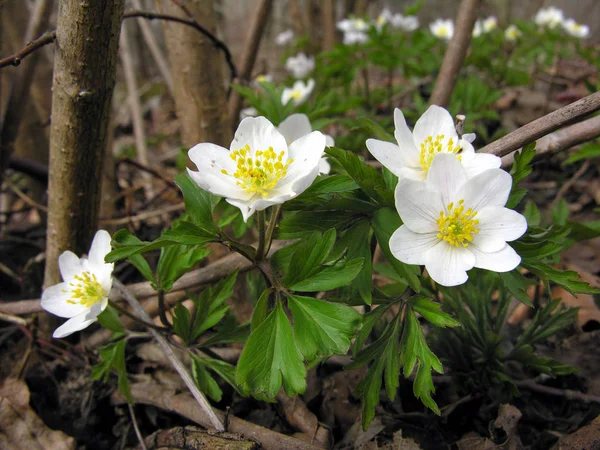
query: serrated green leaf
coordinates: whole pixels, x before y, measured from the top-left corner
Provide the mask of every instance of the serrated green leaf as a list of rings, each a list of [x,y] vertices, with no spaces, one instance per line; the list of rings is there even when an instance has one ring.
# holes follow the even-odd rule
[[[600,157],[600,144],[595,142],[591,142],[593,143],[584,144],[579,151],[572,154],[564,161],[563,165],[573,164],[574,163],[585,159],[586,160],[592,159]]]
[[[102,327],[114,332],[120,333],[125,331],[123,326],[119,318],[118,312],[111,306],[109,304],[106,309],[97,317],[98,321]]]
[[[336,248],[343,249],[347,249],[346,257],[349,259],[356,258],[364,258],[364,263],[362,269],[356,278],[352,281],[348,287],[342,288],[341,296],[348,297],[353,297],[357,291],[360,296],[367,304],[371,304],[372,300],[372,264],[370,223],[367,219],[363,219],[354,224],[352,227],[345,231],[341,238],[336,245]]]
[[[220,330],[202,342],[198,347],[209,347],[217,345],[227,345],[237,343],[245,343],[247,340],[250,333],[250,324],[246,323],[230,329]]]
[[[389,241],[393,232],[400,227],[402,223],[395,209],[389,208],[380,208],[373,216],[371,223],[373,231],[382,251],[392,266],[404,281],[405,280],[414,291],[418,293],[421,287],[420,280],[414,267],[403,263],[396,259],[391,252],[389,245]]]
[[[336,239],[336,233],[335,229],[331,229],[322,234],[314,233],[305,241],[295,247],[295,251],[291,257],[290,263],[282,283],[288,286],[306,279],[310,277],[319,271],[321,265],[327,258],[332,249]]]
[[[536,275],[544,282],[548,284],[550,281],[561,286],[572,294],[600,294],[600,289],[591,286],[586,282],[581,280],[578,273],[574,271],[557,269],[541,262],[526,261],[522,261],[522,266]]]
[[[341,304],[337,304],[309,297],[290,295],[288,299],[288,306],[292,313],[297,346],[304,356],[305,360],[311,362],[318,359],[326,358],[334,354],[345,355],[349,348],[351,340],[361,325],[361,315],[352,308]]]
[[[263,322],[267,315],[269,302],[269,298],[272,291],[271,289],[264,290],[255,306],[252,316],[251,323],[251,330],[253,331]]]
[[[171,246],[162,248],[157,267],[157,275],[159,287],[163,290],[167,291],[171,289],[174,282],[178,279],[195,265],[207,257],[212,251],[204,246],[177,244]]]
[[[565,199],[561,198],[551,209],[552,222],[556,225],[562,226],[566,225],[567,222],[570,215],[570,211],[567,203]]]
[[[191,178],[187,172],[176,175],[175,181],[182,191],[184,196],[184,200],[186,207],[186,211],[194,224],[210,233],[216,234],[218,230],[213,220],[212,209],[211,194],[201,189]]]
[[[312,292],[332,290],[348,284],[354,280],[361,270],[364,262],[364,258],[356,258],[348,261],[342,260],[330,266],[326,266],[318,272],[311,276],[290,286],[289,289],[293,291],[304,292]]]
[[[357,213],[353,211],[300,211],[293,214],[286,214],[278,226],[278,238],[283,239],[292,239],[302,237],[311,232],[325,232],[330,229],[343,229],[352,223],[357,220]]]
[[[433,300],[423,296],[413,296],[406,301],[411,306],[413,310],[422,315],[426,320],[434,325],[441,327],[455,327],[460,326],[460,323],[449,315],[441,310],[441,304],[433,302]]]
[[[174,330],[178,337],[182,339],[186,345],[190,345],[192,339],[191,320],[191,316],[189,311],[183,304],[179,303],[174,308],[173,322],[173,326]]]
[[[217,402],[221,401],[222,395],[222,391],[216,381],[209,373],[202,363],[200,358],[196,355],[190,354],[192,362],[192,376],[199,390],[205,394],[214,401]]]
[[[389,133],[380,125],[374,121],[366,117],[357,117],[356,120],[359,124],[359,128],[363,130],[375,138],[383,141],[388,142],[396,143],[395,137],[390,133]]]
[[[528,306],[533,307],[529,294],[527,292],[527,288],[534,283],[533,281],[528,279],[516,269],[512,271],[501,273],[499,275],[506,289],[508,289],[514,297],[522,303]]]
[[[525,204],[523,214],[526,218],[528,226],[532,227],[533,226],[539,226],[541,218],[540,213],[536,205],[533,201],[529,200]]]
[[[210,358],[198,358],[198,362],[202,364],[209,369],[217,374],[230,385],[239,393],[243,395],[240,391],[236,383],[235,376],[235,366],[221,360]]]
[[[388,306],[381,306],[374,309],[363,315],[362,319],[363,323],[357,335],[352,347],[352,353],[355,357],[363,347],[370,335],[377,322],[388,309]]]
[[[269,315],[251,334],[243,350],[238,363],[236,373],[236,381],[241,391],[266,401],[273,401],[277,395],[282,385],[288,395],[302,394],[306,389],[306,370],[303,363],[303,357],[296,345],[293,329],[286,316],[280,301],[278,301],[274,309]]]

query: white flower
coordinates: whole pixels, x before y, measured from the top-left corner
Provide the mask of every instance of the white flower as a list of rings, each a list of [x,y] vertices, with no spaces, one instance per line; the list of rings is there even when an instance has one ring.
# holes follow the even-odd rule
[[[298,139],[312,132],[312,127],[308,118],[305,114],[292,114],[279,124],[278,130],[284,137],[286,139],[288,146]],[[329,174],[331,167],[326,157],[321,157],[319,164],[319,174]],[[333,137],[325,134],[325,144],[327,147],[331,147],[335,145]]]
[[[292,88],[284,88],[281,101],[285,106],[291,99],[296,106],[302,103],[309,97],[311,93],[314,88],[315,83],[313,79],[309,79],[306,83],[300,80],[295,82]]]
[[[424,265],[434,281],[445,286],[454,286],[464,283],[468,278],[467,271],[475,267],[500,272],[510,271],[519,265],[521,258],[506,242],[519,238],[527,229],[526,219],[520,214],[504,207],[511,190],[512,178],[508,173],[500,169],[491,169],[469,179],[467,173],[456,158],[446,154],[440,154],[435,157],[425,182],[401,178],[395,190],[396,207],[403,222],[402,226],[392,234],[390,241],[390,250],[397,259],[408,264]]]
[[[590,31],[589,26],[577,23],[574,19],[568,19],[564,22],[563,27],[568,34],[574,37],[583,39],[589,37]]]
[[[419,19],[415,16],[404,16],[398,12],[391,18],[391,22],[392,26],[406,32],[411,32],[415,30],[419,27]]]
[[[240,112],[240,121],[246,118],[247,117],[254,117],[258,115],[258,112],[256,108],[252,107],[246,107],[248,108],[243,108]]]
[[[273,78],[271,74],[261,74],[255,77],[255,82],[260,84],[261,83],[269,82],[269,83],[273,81]]]
[[[543,27],[547,27],[553,29],[564,23],[564,16],[563,11],[555,7],[549,7],[547,8],[543,8],[538,11],[535,16],[534,21],[538,26]]]
[[[375,26],[378,32],[381,32],[386,24],[388,24],[392,19],[392,15],[389,9],[385,8],[380,14],[377,18],[375,22]]]
[[[473,32],[472,30],[472,35],[473,37],[477,37],[481,36],[482,33],[483,35],[483,29],[482,24],[480,20],[477,20],[474,25]]]
[[[358,31],[363,32],[369,30],[369,25],[364,19],[360,18],[347,18],[337,23],[337,28],[344,33],[349,32],[353,32]]]
[[[492,31],[498,27],[497,18],[494,16],[490,16],[482,21],[482,28],[485,33],[488,33]]]
[[[104,258],[111,250],[111,238],[108,232],[104,230],[98,230],[95,235],[87,258],[80,258],[70,251],[66,251],[61,254],[58,261],[63,282],[47,288],[42,294],[41,303],[42,308],[57,316],[70,319],[54,331],[53,337],[62,338],[87,327],[92,323],[96,321],[97,317],[108,305],[108,298],[112,285],[111,275],[115,264],[104,262]]]
[[[315,66],[315,61],[313,57],[307,57],[304,53],[300,53],[293,57],[289,57],[286,61],[285,68],[296,78],[303,78],[309,74],[314,70]]]
[[[506,40],[512,42],[516,41],[518,39],[522,36],[522,33],[516,25],[512,24],[508,27],[507,27],[504,33],[505,37]]]
[[[429,25],[430,30],[433,35],[441,39],[449,41],[453,37],[454,29],[454,25],[452,19],[437,19]]]
[[[366,43],[369,39],[367,34],[363,32],[357,31],[349,31],[344,33],[343,37],[343,41],[344,45],[350,45]]]
[[[472,177],[488,169],[499,168],[502,162],[497,156],[489,154],[476,154],[471,143],[475,139],[475,134],[465,134],[462,139],[458,137],[453,120],[448,111],[434,104],[417,120],[413,133],[409,130],[402,112],[396,108],[394,112],[395,135],[398,145],[380,140],[368,139],[366,145],[371,154],[389,170],[399,177],[417,180],[425,180],[435,156],[440,153],[448,153],[461,162],[468,176]]]
[[[287,44],[292,41],[294,37],[294,33],[292,29],[288,29],[278,34],[275,39],[275,43],[279,46],[283,46]]]
[[[245,118],[239,125],[229,150],[211,143],[200,143],[189,151],[188,155],[198,169],[197,173],[188,169],[189,175],[201,188],[215,195],[225,197],[227,202],[239,208],[245,221],[256,211],[261,211],[272,205],[280,204],[297,196],[310,186],[318,174],[319,162],[325,148],[325,137],[318,131],[312,132],[294,141],[288,146],[285,137],[265,117]]]

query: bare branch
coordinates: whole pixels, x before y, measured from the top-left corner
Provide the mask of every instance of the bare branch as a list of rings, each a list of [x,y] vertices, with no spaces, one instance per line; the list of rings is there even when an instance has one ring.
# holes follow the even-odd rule
[[[600,110],[600,91],[592,94],[540,118],[526,125],[491,143],[479,150],[479,152],[486,153],[491,153],[501,157],[508,154],[517,149],[544,136],[561,127],[576,121],[591,113]]]
[[[448,45],[438,77],[432,94],[429,103],[432,105],[438,105],[444,107],[448,105],[453,90],[461,68],[462,68],[471,39],[473,27],[478,13],[479,0],[462,0],[460,4],[454,29],[454,35]]]
[[[54,42],[56,38],[56,31],[46,33],[37,39],[31,42],[26,46],[22,50],[15,54],[0,60],[0,69],[10,66],[19,66],[22,60],[35,51],[44,46],[50,44]]]

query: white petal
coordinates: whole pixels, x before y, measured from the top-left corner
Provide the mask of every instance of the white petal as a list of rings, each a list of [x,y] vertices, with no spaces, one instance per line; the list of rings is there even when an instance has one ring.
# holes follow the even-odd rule
[[[252,216],[255,211],[255,209],[250,207],[250,205],[248,201],[237,200],[228,198],[225,200],[232,205],[238,207],[240,210],[242,214],[244,222],[247,222],[248,218]]]
[[[437,245],[428,251],[427,256],[427,261],[425,266],[430,276],[435,282],[445,286],[454,286],[462,284],[468,280],[467,271],[474,267],[476,259],[473,253],[468,249],[464,247],[455,247],[444,241],[440,241]]]
[[[75,303],[75,304],[67,302],[71,297],[71,290],[67,282],[63,282],[56,285],[51,286],[45,289],[42,294],[41,303],[42,308],[50,313],[59,317],[70,318],[86,312],[87,308],[79,303]]]
[[[76,332],[86,328],[91,324],[97,320],[97,316],[106,308],[107,300],[103,301],[105,302],[95,304],[86,312],[70,319],[54,331],[53,336],[55,338],[64,338]]]
[[[516,253],[514,249],[507,244],[497,252],[485,252],[479,249],[474,245],[469,247],[469,248],[476,258],[475,267],[498,272],[507,272],[513,270],[520,264],[521,260],[520,256]]]
[[[492,252],[497,251],[504,247],[506,242],[513,241],[523,235],[527,229],[527,222],[524,216],[515,211],[503,207],[493,206],[489,206],[480,210],[475,218],[479,221],[478,229],[480,233],[473,235],[473,244],[477,246],[480,250],[487,252]]]
[[[317,130],[298,139],[291,144],[289,148],[289,155],[293,160],[288,169],[286,177],[280,181],[276,187],[276,191],[286,191],[298,180],[313,172],[318,167],[325,148],[325,136]],[[296,194],[301,193],[295,191]]]
[[[105,257],[111,250],[111,236],[107,231],[103,230],[98,230],[95,235],[91,245],[90,250],[88,257],[89,261],[96,265],[105,265]]]
[[[79,257],[70,251],[65,251],[59,256],[58,261],[59,268],[63,281],[70,281],[75,275],[79,274],[82,270],[82,263]]]
[[[467,176],[465,171],[457,157],[453,154],[441,153],[434,157],[427,175],[427,182],[428,186],[440,193],[442,198],[443,205],[445,206],[454,201],[457,193],[467,180]]]
[[[462,155],[461,161],[462,165],[466,172],[468,178],[472,178],[486,170],[500,168],[501,164],[501,158],[491,154],[485,154],[483,153],[479,154],[475,153],[471,154],[466,153]]]
[[[284,88],[282,92],[281,102],[283,106],[284,105],[285,105],[292,99],[293,89],[289,88]]]
[[[415,125],[413,132],[413,137],[416,148],[419,148],[421,143],[429,136],[443,135],[445,136],[444,140],[451,138],[453,138],[454,142],[458,142],[458,137],[455,128],[453,119],[448,111],[436,105],[431,105],[426,111],[418,120]]]
[[[444,208],[442,203],[440,194],[430,190],[425,182],[401,178],[395,190],[395,200],[396,208],[404,224],[411,230],[418,233],[438,232],[439,228],[436,222]]]
[[[405,225],[403,225],[393,233],[389,242],[390,250],[395,257],[402,262],[408,264],[413,264],[422,265],[426,263],[426,252],[435,246],[439,241],[435,233],[414,233]]]
[[[421,167],[417,168],[411,168],[405,167],[400,170],[398,177],[401,178],[406,178],[412,180],[425,181],[427,176],[427,172],[421,169]]]
[[[331,147],[335,146],[335,142],[333,137],[329,135],[325,134],[324,134],[326,141],[326,145],[327,147]]]
[[[489,169],[468,180],[457,193],[457,198],[464,199],[464,204],[466,209],[471,208],[475,211],[479,211],[488,206],[504,206],[509,196],[512,185],[512,177],[506,172],[500,169]]]
[[[419,150],[414,144],[413,135],[406,123],[405,117],[400,109],[396,108],[394,111],[394,118],[395,130],[394,135],[397,142],[403,152],[407,152],[409,158],[418,164]]]
[[[462,139],[466,141],[467,142],[472,144],[476,138],[476,134],[474,133],[465,133],[464,135],[463,133]]]
[[[270,121],[263,117],[248,117],[243,120],[238,127],[229,150],[233,151],[241,149],[248,145],[253,155],[257,151],[262,151],[267,150],[271,146],[278,155],[280,151],[284,151],[284,160],[286,160],[288,146],[286,140]]]
[[[366,144],[368,150],[381,164],[397,176],[401,176],[401,169],[406,168],[419,168],[418,159],[414,158],[410,151],[407,151],[392,143],[374,139],[367,139]]]
[[[308,117],[304,114],[292,114],[279,124],[278,130],[283,136],[287,142],[288,146],[297,139],[311,132],[312,128]]]
[[[329,174],[331,169],[331,166],[327,159],[328,158],[321,158],[319,162],[319,171],[318,169],[319,174]]]

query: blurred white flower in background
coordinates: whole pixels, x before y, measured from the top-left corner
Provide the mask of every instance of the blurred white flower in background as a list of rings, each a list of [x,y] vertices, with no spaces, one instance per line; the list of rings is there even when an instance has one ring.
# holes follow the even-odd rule
[[[254,117],[258,115],[258,111],[253,107],[246,107],[248,108],[243,108],[240,112],[240,121],[246,118],[247,117]]]
[[[337,28],[344,33],[348,32],[352,32],[359,31],[364,32],[369,29],[369,25],[364,19],[360,18],[347,18],[337,23]]]
[[[300,80],[295,82],[292,88],[284,88],[281,100],[283,105],[285,105],[291,100],[296,105],[303,103],[310,95],[314,87],[315,83],[313,79],[309,79],[306,83]]]
[[[482,21],[482,28],[485,33],[488,33],[496,29],[498,26],[497,18],[494,16],[490,16]]]
[[[108,306],[108,298],[112,285],[112,272],[115,264],[104,262],[105,257],[111,250],[111,238],[109,233],[103,229],[96,232],[92,242],[88,257],[79,258],[72,251],[66,251],[61,254],[58,261],[63,282],[47,288],[42,294],[41,303],[42,308],[57,316],[70,319],[54,331],[53,337],[62,338],[87,327],[97,320],[98,315]]]
[[[564,16],[563,11],[555,7],[550,7],[546,8],[543,8],[538,11],[534,17],[534,21],[538,26],[553,29],[563,24],[564,20]]]
[[[312,132],[294,141],[288,146],[285,138],[265,117],[245,118],[239,125],[229,150],[211,143],[201,143],[190,149],[188,155],[199,171],[188,170],[190,177],[203,189],[213,194],[226,198],[227,202],[239,208],[245,221],[256,211],[261,211],[275,204],[280,204],[297,196],[309,187],[318,175],[319,165],[325,146],[325,137],[318,131]]]
[[[516,41],[518,39],[522,36],[522,33],[516,25],[512,24],[511,25],[507,27],[504,33],[505,37],[506,40],[512,42]]]
[[[379,15],[375,21],[375,26],[378,32],[381,32],[386,24],[390,23],[392,19],[392,14],[388,8],[385,8]]]
[[[369,39],[367,34],[363,32],[357,31],[349,31],[344,33],[343,37],[343,41],[344,45],[350,45],[366,43]]]
[[[315,66],[315,61],[313,57],[308,57],[302,52],[293,57],[289,57],[286,61],[285,68],[296,78],[303,78],[310,74],[314,70]]]
[[[436,19],[434,22],[430,23],[429,27],[432,34],[437,37],[444,40],[449,41],[453,37],[454,29],[454,25],[452,19]]]
[[[563,27],[566,32],[571,36],[583,39],[589,37],[590,33],[590,30],[588,25],[581,24],[577,23],[574,19],[570,18],[563,23]]]
[[[276,36],[275,41],[277,45],[282,46],[286,45],[294,39],[294,33],[292,29],[288,29],[280,33]]]
[[[419,26],[419,19],[415,16],[404,16],[399,13],[393,15],[391,19],[391,25],[395,28],[403,30],[401,31],[410,32],[415,31]]]
[[[473,31],[472,32],[472,36],[475,37],[480,37],[483,32],[482,24],[480,20],[477,20],[474,25]]]
[[[284,137],[289,145],[298,139],[312,132],[312,127],[308,118],[305,114],[292,114],[279,124],[278,130]],[[322,157],[319,163],[319,174],[329,174],[331,167],[326,157]],[[328,147],[331,147],[335,145],[333,137],[329,135],[324,134],[326,140],[324,144]]]

